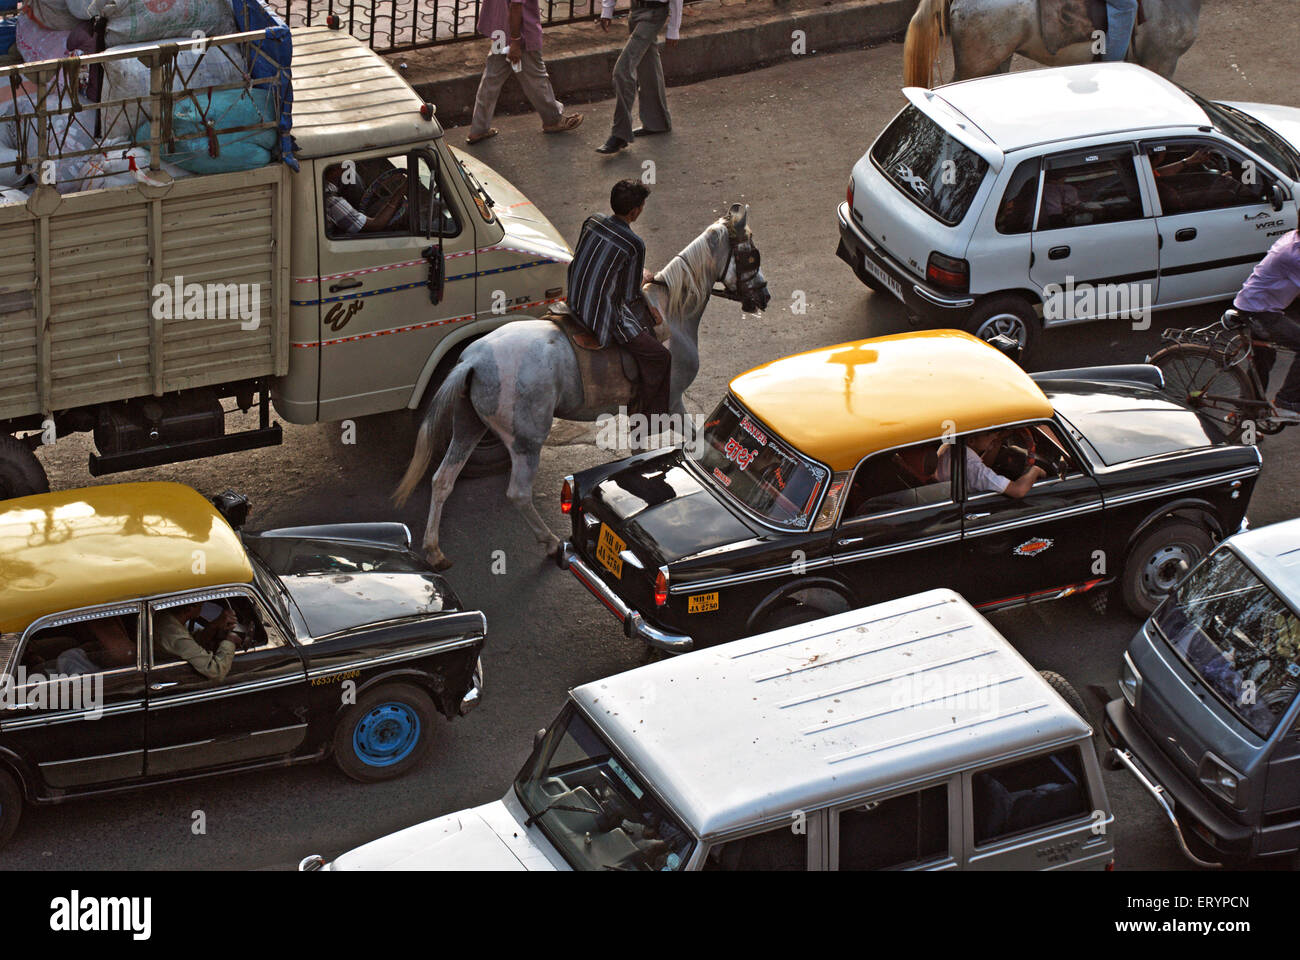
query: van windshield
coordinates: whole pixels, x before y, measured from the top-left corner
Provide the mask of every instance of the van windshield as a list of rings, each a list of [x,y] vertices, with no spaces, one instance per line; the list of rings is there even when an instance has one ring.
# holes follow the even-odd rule
[[[1160,607],[1152,621],[1166,642],[1201,680],[1238,718],[1261,737],[1267,737],[1294,697],[1300,680],[1300,618],[1228,547],[1223,545],[1198,566]]]
[[[908,198],[947,225],[954,226],[964,218],[988,170],[988,162],[950,136],[937,124],[913,105],[909,105],[895,119],[871,148],[871,158],[884,175]]]

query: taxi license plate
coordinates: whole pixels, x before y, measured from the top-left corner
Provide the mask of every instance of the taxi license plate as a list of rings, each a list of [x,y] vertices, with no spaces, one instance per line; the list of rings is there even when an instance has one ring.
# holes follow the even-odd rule
[[[864,267],[868,272],[883,284],[898,300],[903,301],[903,295],[900,283],[874,262],[868,254],[863,256]]]
[[[621,579],[623,561],[619,555],[626,547],[625,541],[618,537],[606,524],[602,523],[600,529],[596,550],[596,558],[604,567],[616,577]]]
[[[717,591],[704,594],[693,595],[688,598],[688,614],[693,614],[717,611],[719,607],[719,595]]]

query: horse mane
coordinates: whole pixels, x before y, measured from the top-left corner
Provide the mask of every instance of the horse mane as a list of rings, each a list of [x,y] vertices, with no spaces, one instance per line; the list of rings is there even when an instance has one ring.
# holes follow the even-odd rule
[[[724,219],[719,219],[697,237],[654,276],[666,286],[668,295],[665,310],[665,318],[683,316],[696,305],[702,305],[709,295],[712,288],[712,280],[705,280],[710,277],[713,266],[712,249],[709,238],[715,229],[723,228]]]

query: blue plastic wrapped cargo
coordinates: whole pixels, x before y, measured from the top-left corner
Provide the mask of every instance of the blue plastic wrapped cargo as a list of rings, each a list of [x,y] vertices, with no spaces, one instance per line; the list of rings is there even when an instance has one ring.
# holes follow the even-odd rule
[[[238,33],[255,30],[265,30],[265,39],[254,44],[250,54],[250,76],[255,79],[278,78],[278,99],[280,107],[278,129],[280,154],[285,164],[295,171],[300,168],[293,154],[294,146],[290,133],[292,126],[292,86],[291,82],[292,40],[290,31],[285,21],[267,6],[263,0],[230,0]]]
[[[0,20],[0,56],[7,55],[13,47],[16,40],[17,17],[7,17]],[[4,0],[0,0],[1,4]]]

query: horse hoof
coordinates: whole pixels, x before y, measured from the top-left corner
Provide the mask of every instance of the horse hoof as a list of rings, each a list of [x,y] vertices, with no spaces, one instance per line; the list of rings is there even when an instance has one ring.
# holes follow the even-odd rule
[[[435,572],[443,572],[449,569],[453,566],[453,561],[440,553],[436,555],[430,554],[426,554],[427,561]]]

